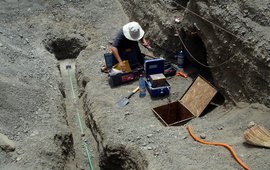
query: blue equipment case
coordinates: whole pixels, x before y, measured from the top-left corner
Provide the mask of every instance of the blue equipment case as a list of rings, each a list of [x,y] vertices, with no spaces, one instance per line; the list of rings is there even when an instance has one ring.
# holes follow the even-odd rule
[[[166,84],[164,86],[158,87],[153,88],[151,83],[149,79],[149,76],[153,74],[165,73],[164,72],[164,59],[152,59],[150,60],[146,60],[144,64],[145,75],[146,79],[146,87],[150,95],[150,96],[154,97],[163,96],[169,95],[170,91],[170,85],[166,80]]]

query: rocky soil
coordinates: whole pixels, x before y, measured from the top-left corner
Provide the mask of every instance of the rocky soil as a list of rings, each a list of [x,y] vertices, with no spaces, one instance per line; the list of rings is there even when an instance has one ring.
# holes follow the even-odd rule
[[[242,169],[225,148],[203,145],[194,141],[189,135],[185,126],[165,127],[150,109],[174,101],[181,97],[192,82],[191,78],[174,77],[168,80],[171,85],[171,96],[162,98],[154,99],[148,95],[140,99],[137,93],[130,99],[130,103],[124,108],[116,107],[115,102],[130,92],[138,85],[137,81],[115,88],[109,87],[107,74],[101,73],[100,68],[104,63],[103,54],[108,52],[109,43],[121,26],[131,20],[138,20],[146,31],[146,36],[151,42],[155,55],[165,57],[175,62],[174,54],[179,50],[179,37],[175,36],[176,28],[184,27],[180,33],[194,56],[202,56],[204,64],[217,65],[225,60],[229,62],[217,68],[203,69],[189,56],[189,65],[197,66],[197,70],[211,74],[212,82],[226,99],[226,103],[203,115],[190,121],[186,125],[191,125],[195,134],[207,141],[225,142],[233,147],[240,159],[252,169],[269,170],[269,150],[248,145],[243,138],[243,134],[252,120],[269,128],[269,51],[269,5],[269,1],[250,1],[225,3],[221,1],[162,1],[82,0],[42,0],[38,1],[26,0],[5,0],[0,2],[0,148],[0,169],[8,170],[33,169],[89,169],[85,153],[79,152],[82,146],[75,142],[82,139],[76,134],[76,127],[71,124],[65,104],[69,99],[65,91],[68,87],[64,85],[59,64],[60,59],[76,59],[76,76],[79,88],[78,99],[84,110],[81,115],[84,119],[86,133],[94,135],[88,141],[95,169],[148,169],[152,170],[205,169]],[[185,6],[242,38],[237,39],[187,12],[180,6]],[[198,25],[197,37],[189,37],[190,30],[194,31],[194,23]],[[175,23],[176,16],[184,20],[180,23]],[[228,101],[233,101],[234,106]]]

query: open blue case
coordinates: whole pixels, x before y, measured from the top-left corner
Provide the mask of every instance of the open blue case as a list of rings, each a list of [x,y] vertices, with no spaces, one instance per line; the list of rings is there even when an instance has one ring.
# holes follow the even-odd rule
[[[165,73],[164,72],[164,64],[165,60],[163,59],[152,59],[150,60],[146,60],[144,64],[145,75],[146,79],[146,87],[150,95],[150,96],[154,97],[163,96],[169,95],[170,91],[170,85],[166,80],[166,84],[164,86],[158,87],[153,88],[151,83],[149,79],[149,76],[153,74]]]

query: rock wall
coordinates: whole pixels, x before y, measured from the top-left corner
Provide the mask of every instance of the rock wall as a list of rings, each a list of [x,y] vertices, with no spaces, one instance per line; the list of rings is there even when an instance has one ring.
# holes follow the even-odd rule
[[[151,38],[151,44],[155,49],[154,53],[172,59],[173,55],[181,48],[181,43],[177,34],[176,30],[181,30],[180,34],[188,49],[195,58],[210,69],[214,82],[226,99],[236,102],[240,101],[257,102],[270,106],[270,46],[269,42],[270,38],[270,30],[269,23],[270,11],[269,13],[270,3],[268,0],[240,1],[227,2],[219,0],[192,0],[188,1],[178,0],[159,0],[155,1],[137,0],[120,0],[131,20],[136,20],[143,26],[147,33],[146,38]],[[194,61],[190,54],[188,57],[190,61]],[[175,22],[175,18],[179,18],[180,22]],[[195,62],[198,66],[202,65]]]

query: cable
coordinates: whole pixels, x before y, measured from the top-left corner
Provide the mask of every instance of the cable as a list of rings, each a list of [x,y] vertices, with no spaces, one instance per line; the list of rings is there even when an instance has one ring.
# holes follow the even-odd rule
[[[223,143],[213,142],[207,142],[202,140],[195,136],[192,132],[192,128],[189,126],[188,125],[187,129],[189,133],[194,140],[203,144],[218,146],[222,146],[228,149],[231,153],[234,159],[246,170],[250,170],[250,168],[241,161],[237,156],[235,152],[231,146],[227,144]]]
[[[178,36],[183,46],[190,56],[192,58],[199,64],[203,66],[208,68],[212,68],[219,67],[229,62],[235,57],[236,57],[237,54],[240,54],[240,50],[241,52],[244,48],[246,48],[245,46],[243,47],[236,53],[231,57],[227,60],[217,65],[212,66],[206,65],[197,60],[191,53],[188,49],[184,42],[179,33],[179,30],[175,27],[176,30],[179,35]]]
[[[202,16],[201,16],[198,14],[187,8],[176,2],[174,2],[182,8],[186,10],[200,18],[212,24],[213,25],[214,25],[222,30],[235,37],[238,39],[241,39],[243,42],[243,38],[242,40],[241,37],[238,36],[230,31],[225,29],[226,28],[223,28],[220,26],[211,21],[210,21]]]
[[[90,170],[94,170],[93,167],[91,159],[91,154],[90,156],[88,144],[87,145],[86,141],[84,141],[84,144],[88,160],[88,162]],[[76,96],[75,95],[74,87],[72,81],[72,79],[70,73],[70,68],[67,68],[68,72],[68,75],[71,87],[71,95],[74,100]],[[81,135],[84,135],[82,122],[80,116],[77,106],[76,108],[77,120],[78,120],[81,133]]]

